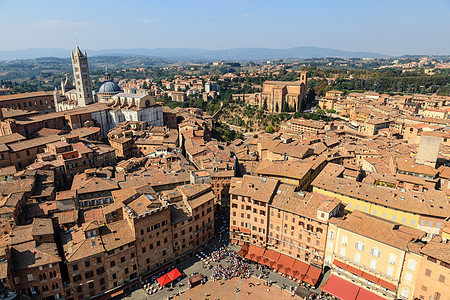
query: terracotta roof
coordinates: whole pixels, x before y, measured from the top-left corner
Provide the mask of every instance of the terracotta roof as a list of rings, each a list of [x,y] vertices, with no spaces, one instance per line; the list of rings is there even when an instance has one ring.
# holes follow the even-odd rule
[[[102,234],[101,236],[105,250],[109,251],[128,244],[134,242],[135,240],[134,234],[131,229],[129,225],[127,220],[123,220],[114,222],[107,225],[108,230],[109,234]]]
[[[262,161],[256,170],[254,174],[265,176],[284,177],[288,178],[292,178],[302,180],[307,173],[313,168],[314,164],[312,163],[306,163],[298,161],[284,162],[278,162]]]
[[[34,178],[32,179],[24,179],[16,180],[9,182],[0,182],[0,193],[3,194],[11,194],[23,192],[25,193],[29,193],[32,191],[35,184],[35,180]]]
[[[257,177],[257,176],[244,175],[242,178],[232,178],[230,188],[230,194],[244,196],[249,197],[253,200],[256,200],[268,203],[272,198],[278,186],[278,180],[274,179]]]
[[[53,227],[52,220],[48,218],[37,218],[33,220],[32,227],[32,232],[31,232],[33,236],[44,235],[53,235],[54,233]]]
[[[420,252],[426,255],[447,263],[450,264],[450,243],[448,242],[444,242],[442,241],[442,237],[438,236],[436,236],[422,248]]]
[[[409,251],[408,246],[411,243],[416,240],[419,240],[427,234],[423,231],[383,219],[358,211],[354,211],[343,218],[332,218],[330,221],[338,227],[380,242],[405,251]]]
[[[320,210],[328,213],[341,204],[340,200],[336,198],[323,195],[318,193],[298,192],[296,191],[296,187],[288,184],[280,184],[270,206],[279,209],[295,214],[316,220],[317,220],[317,211]],[[324,222],[322,219],[318,221]]]
[[[71,190],[77,190],[78,194],[91,193],[102,191],[109,191],[119,189],[119,185],[113,180],[102,178],[95,177],[91,178],[87,178],[85,173],[81,174],[75,175],[72,186]]]
[[[21,99],[33,98],[37,97],[48,96],[53,96],[53,91],[39,91],[37,92],[32,92],[16,94],[2,95],[0,97],[0,101],[5,101]]]
[[[58,254],[56,243],[44,243],[37,246],[33,240],[29,242],[13,246],[11,252],[12,263],[11,265],[13,270],[20,270],[33,268],[50,264],[56,264],[62,261]]]
[[[410,191],[403,191],[396,189],[357,182],[341,178],[324,178],[320,175],[313,181],[312,185],[316,187],[354,198],[359,199],[387,207],[418,214],[444,218],[450,216],[450,208],[449,201],[445,192],[436,190],[429,190],[424,192]]]
[[[54,217],[58,219],[58,224],[62,225],[66,224],[75,223],[78,221],[78,211],[76,210],[69,210],[71,211],[67,211],[59,212],[54,214]]]
[[[79,227],[75,227],[68,235],[64,236],[63,241],[64,251],[66,260],[69,262],[77,261],[88,257],[97,255],[105,251],[102,242],[101,238],[98,236],[87,239],[86,240],[84,231]]]
[[[138,216],[142,215],[154,209],[159,208],[162,206],[161,202],[151,195],[142,195],[136,199],[133,200],[126,205],[130,209]]]
[[[438,172],[437,170],[430,166],[420,164],[416,163],[413,159],[408,159],[402,158],[396,160],[397,168],[402,171],[414,173],[430,175],[434,177]]]
[[[14,133],[9,135],[0,136],[0,144],[9,144],[11,143],[25,140],[25,137],[18,133]]]

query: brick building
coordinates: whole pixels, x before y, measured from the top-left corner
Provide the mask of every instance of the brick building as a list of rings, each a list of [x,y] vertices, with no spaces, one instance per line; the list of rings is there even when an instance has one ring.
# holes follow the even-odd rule
[[[269,206],[269,220],[268,241],[267,246],[272,248],[277,251],[297,258],[307,263],[321,268],[325,260],[326,237],[328,226],[328,220],[334,216],[338,216],[341,214],[343,207],[338,199],[324,196],[316,193],[295,192],[297,187],[285,184],[281,184],[276,193],[272,202]]]
[[[0,107],[3,108],[21,109],[31,111],[38,111],[43,113],[54,112],[55,108],[53,98],[53,92],[38,91],[40,92],[34,92],[17,94],[1,95],[0,98]]]
[[[45,299],[56,299],[64,297],[63,290],[63,284],[61,272],[61,267],[62,259],[59,257],[56,244],[54,240],[54,232],[51,219],[47,219],[37,218],[30,225],[18,226],[13,229],[10,239],[10,248],[9,248],[11,260],[9,266],[12,279],[12,289],[32,298]]]

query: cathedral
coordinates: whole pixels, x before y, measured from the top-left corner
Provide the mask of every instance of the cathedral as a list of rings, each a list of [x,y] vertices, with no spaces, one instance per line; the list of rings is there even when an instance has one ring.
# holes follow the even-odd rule
[[[109,130],[115,127],[120,123],[126,121],[145,121],[150,124],[157,126],[163,126],[163,110],[161,105],[156,103],[154,97],[143,94],[139,94],[123,93],[120,87],[112,80],[110,74],[106,73],[102,82],[97,92],[92,91],[88,62],[86,51],[83,53],[77,45],[75,52],[71,51],[71,58],[73,69],[73,75],[74,79],[72,84],[67,75],[65,81],[61,83],[61,90],[54,92],[55,111],[65,111],[78,108],[89,107],[95,110],[96,104],[102,103],[101,108],[101,113],[92,115],[100,115],[94,120],[105,132],[102,134],[106,135]]]

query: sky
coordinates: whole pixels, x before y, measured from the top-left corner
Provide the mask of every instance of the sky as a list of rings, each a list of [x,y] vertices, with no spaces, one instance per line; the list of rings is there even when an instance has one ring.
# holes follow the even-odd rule
[[[353,51],[363,51],[376,52],[388,55],[421,54],[450,55],[450,0],[317,0],[267,1],[239,0],[205,1],[189,0],[105,1],[101,0],[45,1],[0,0],[0,29],[1,35],[0,50],[15,50],[33,48],[56,48],[73,49],[77,41],[81,48],[93,50],[125,48],[182,48],[225,49],[246,47],[283,49],[301,46],[313,46]]]

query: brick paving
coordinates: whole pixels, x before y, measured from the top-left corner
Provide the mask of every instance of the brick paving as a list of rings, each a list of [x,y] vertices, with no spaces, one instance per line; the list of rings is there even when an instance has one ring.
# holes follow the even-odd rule
[[[247,279],[235,278],[225,281],[210,281],[203,285],[198,286],[188,290],[179,296],[174,298],[177,300],[195,300],[199,299],[218,300],[248,300],[253,299],[264,300],[275,299],[279,300],[286,299],[301,299],[298,297],[293,297],[287,290],[282,290],[277,286],[273,285],[270,287],[263,285],[261,280],[254,277]],[[255,285],[250,287],[248,283],[252,283]],[[235,288],[239,288],[238,292]]]

